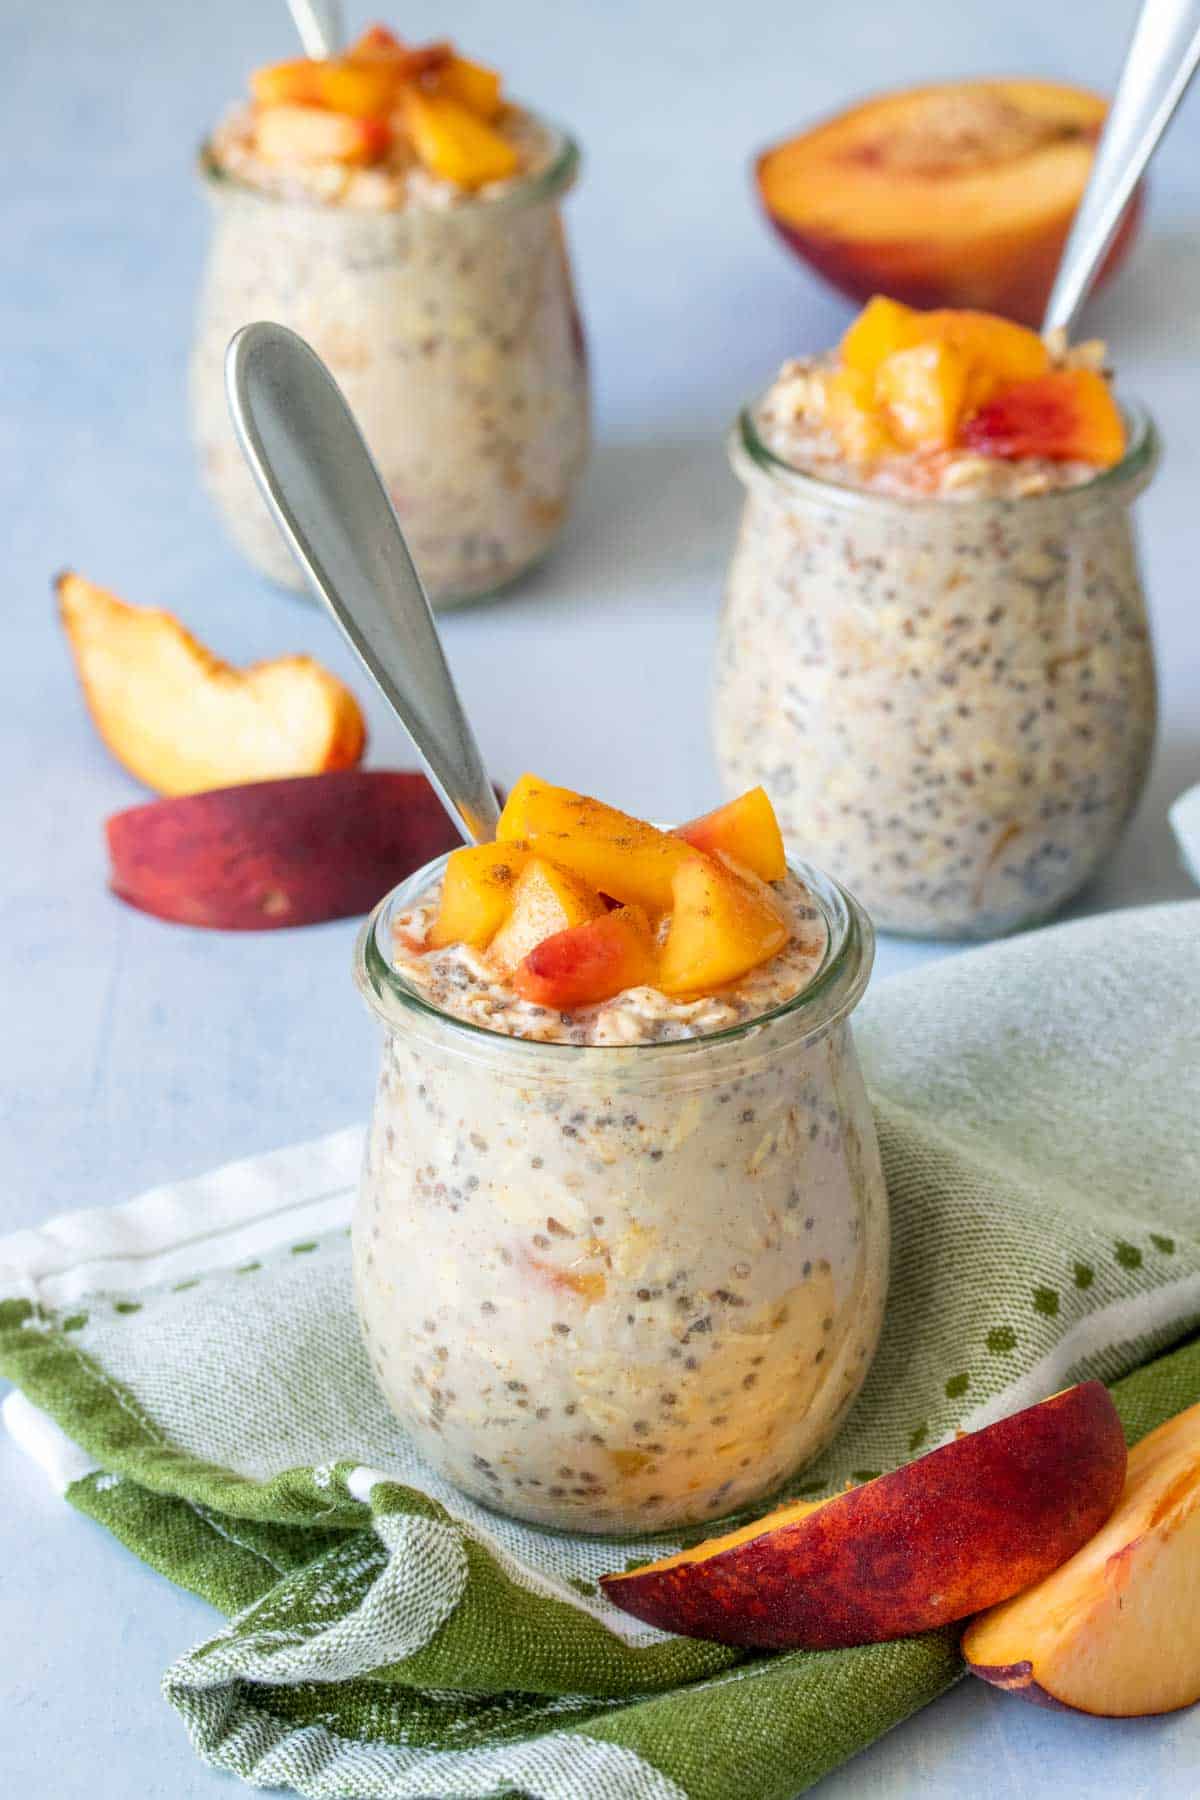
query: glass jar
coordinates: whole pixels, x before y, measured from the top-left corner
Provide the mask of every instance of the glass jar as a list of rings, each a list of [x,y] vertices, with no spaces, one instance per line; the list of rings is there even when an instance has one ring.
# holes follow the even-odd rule
[[[1114,847],[1141,794],[1153,748],[1157,686],[1130,508],[1156,468],[1159,441],[1148,418],[1129,408],[1127,453],[1119,465],[1078,486],[1016,498],[901,498],[834,486],[782,462],[759,440],[752,411],[743,412],[732,436],[730,457],[748,493],[727,589],[716,671],[715,739],[723,783],[731,794],[759,781],[768,788],[789,841],[827,867],[861,899],[879,928],[917,936],[990,937],[1046,918],[1089,879]]]
[[[571,140],[556,134],[557,151],[548,168],[497,196],[452,206],[371,211],[267,195],[219,171],[206,148],[199,161],[215,224],[191,365],[192,423],[204,480],[237,546],[257,569],[278,583],[302,589],[302,580],[254,485],[234,437],[226,406],[223,369],[226,346],[237,329],[260,317],[289,325],[310,343],[334,373],[374,453],[432,600],[443,607],[476,599],[512,581],[545,555],[566,519],[589,445],[588,363],[558,203],[578,175],[579,153]]]
[[[615,1047],[536,1042],[500,1035],[437,1012],[402,981],[389,957],[392,923],[440,875],[442,861],[418,873],[379,907],[359,936],[357,984],[386,1028],[384,1052],[353,1235],[356,1294],[368,1352],[385,1396],[429,1462],[472,1497],[534,1523],[583,1531],[646,1530],[718,1516],[766,1494],[825,1445],[862,1383],[881,1329],[888,1265],[888,1199],[848,1018],[866,984],[874,951],[871,926],[855,902],[816,870],[798,869],[828,923],[827,953],[810,987],[759,1020],[698,1039]]]

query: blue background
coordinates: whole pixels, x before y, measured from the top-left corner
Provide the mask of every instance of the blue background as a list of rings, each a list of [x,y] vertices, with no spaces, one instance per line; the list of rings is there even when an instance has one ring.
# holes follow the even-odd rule
[[[48,579],[69,564],[136,602],[168,605],[230,661],[310,649],[367,697],[375,764],[410,763],[400,728],[372,700],[322,615],[251,576],[226,544],[197,483],[184,420],[185,360],[208,220],[189,168],[194,146],[255,65],[295,53],[282,0],[209,0],[203,7],[135,0],[7,0],[2,24],[10,73],[0,128],[6,153],[0,455],[10,586],[0,670],[0,1173],[0,1233],[346,1123],[366,1113],[374,1074],[374,1034],[348,983],[352,923],[240,938],[187,931],[124,909],[104,892],[103,817],[145,796],[94,738],[53,616]],[[450,11],[415,3],[392,21],[411,39],[453,33],[466,51],[503,68],[512,90],[576,128],[589,160],[568,214],[595,365],[598,445],[581,507],[559,555],[510,598],[445,621],[447,648],[495,776],[509,782],[526,764],[655,816],[685,816],[711,805],[716,787],[706,717],[716,612],[740,499],[721,447],[730,416],[786,355],[827,344],[850,313],[785,254],[759,218],[747,171],[750,151],[871,88],[964,73],[1027,73],[1111,86],[1134,6],[872,0],[834,8],[780,0],[639,5],[464,0]],[[0,1442],[0,1787],[65,1800],[228,1794],[229,1783],[198,1766],[156,1688],[162,1668],[213,1625],[208,1608],[168,1587],[46,1492],[37,1472]],[[1200,773],[1197,421],[1200,332],[1200,98],[1185,105],[1156,167],[1148,230],[1133,262],[1085,321],[1110,339],[1125,387],[1146,399],[1162,425],[1169,456],[1140,511],[1163,680],[1164,728],[1149,794],[1119,856],[1082,905],[1114,906],[1191,892],[1170,844],[1165,805]],[[951,1796],[1194,1795],[1200,1759],[1200,1714],[1124,1725],[1059,1719],[969,1683],[824,1784],[822,1794]],[[882,943],[879,977],[945,948]]]

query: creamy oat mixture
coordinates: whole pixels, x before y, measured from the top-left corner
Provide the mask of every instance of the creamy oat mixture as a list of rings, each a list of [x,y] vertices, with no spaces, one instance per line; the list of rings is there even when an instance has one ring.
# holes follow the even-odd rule
[[[399,915],[395,923],[395,965],[421,997],[445,1013],[497,1032],[530,1040],[599,1045],[652,1043],[700,1037],[765,1015],[807,987],[824,959],[828,936],[822,915],[803,884],[792,875],[773,887],[793,926],[790,941],[769,962],[754,969],[728,988],[691,1000],[673,999],[651,987],[632,988],[604,1003],[563,1014],[534,1005],[516,995],[483,953],[460,943],[430,952],[423,947],[441,892],[435,887],[417,906]]]
[[[699,1035],[729,1022],[715,1009],[773,1005],[820,962],[827,923],[798,882],[787,884],[798,928],[773,977],[692,1009],[638,989],[584,1020],[526,1018],[514,1001],[487,1016],[493,1035],[465,1034],[458,1019],[503,998],[503,989],[463,957],[424,958],[425,988],[458,1017],[418,1013],[388,1034],[354,1233],[357,1296],[369,1353],[383,1392],[431,1461],[473,1497],[542,1524],[582,1530],[647,1529],[718,1516],[766,1494],[829,1440],[864,1378],[881,1327],[888,1256],[887,1203],[871,1117],[846,1017],[868,972],[861,962],[817,1018],[788,1014],[716,1042]],[[400,949],[396,967],[417,986],[417,953]],[[396,921],[409,936],[424,909]],[[526,1024],[554,1041],[529,1041]]]
[[[855,893],[880,928],[916,935],[989,937],[1046,918],[1089,879],[1114,847],[1142,791],[1153,746],[1156,712],[1155,673],[1129,506],[1154,468],[1152,449],[1092,492],[1093,471],[1067,464],[1045,469],[945,453],[932,495],[796,450],[802,432],[779,423],[787,409],[776,395],[759,415],[776,417],[773,446],[819,480],[805,484],[762,468],[740,438],[733,459],[748,491],[727,588],[715,678],[715,738],[723,785],[730,795],[758,781],[770,791],[784,834]]]
[[[981,455],[963,447],[902,452],[861,463],[849,458],[821,414],[822,377],[837,365],[835,353],[787,361],[753,413],[759,440],[784,463],[819,479],[868,492],[911,497],[935,497],[963,501],[980,498],[1018,498],[1074,487],[1093,478],[1097,470],[1088,462],[1031,457],[1010,459]],[[1056,333],[1047,338],[1053,367],[1105,370],[1107,347],[1097,339],[1068,347],[1064,334]]]
[[[517,151],[520,161],[518,172],[507,180],[489,183],[472,192],[423,168],[405,134],[397,131],[385,156],[367,167],[354,167],[335,161],[278,163],[263,157],[256,148],[255,109],[245,102],[232,109],[213,132],[208,147],[213,166],[223,174],[274,198],[371,211],[393,211],[413,207],[449,208],[495,198],[544,171],[553,160],[557,145],[556,136],[529,112],[509,104],[491,126]]]

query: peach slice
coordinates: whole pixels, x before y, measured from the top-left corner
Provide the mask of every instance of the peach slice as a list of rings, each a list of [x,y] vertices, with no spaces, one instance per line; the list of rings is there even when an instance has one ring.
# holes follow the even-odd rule
[[[976,307],[1036,326],[1040,322],[1073,215],[1080,201],[1107,108],[1105,99],[1084,89],[1035,80],[983,80],[940,84],[875,96],[766,151],[756,162],[760,195],[771,223],[791,249],[841,291],[861,301],[881,292],[917,306]],[[1102,278],[1116,271],[1132,244],[1141,201],[1135,194],[1105,261]]]
[[[352,117],[314,105],[283,104],[260,107],[255,118],[255,144],[261,157],[274,163],[339,162],[348,165],[367,165],[381,158],[391,143],[391,128],[385,119]]]
[[[898,447],[888,428],[887,419],[876,403],[874,379],[858,370],[843,366],[828,376],[824,388],[824,408],[826,421],[849,460],[858,463],[868,463],[895,451]]]
[[[364,914],[387,890],[451,846],[457,836],[425,776],[411,772],[344,770],[325,774],[249,784],[140,805],[111,816],[106,827],[113,892],[130,905],[165,920],[212,929],[265,931]]]
[[[321,100],[319,81],[320,63],[307,58],[300,58],[253,70],[250,79],[250,89],[253,99],[262,107],[288,104],[319,104]]]
[[[603,1591],[617,1606],[662,1629],[748,1647],[828,1649],[881,1641],[929,1630],[1014,1594],[1065,1562],[1104,1524],[1120,1496],[1127,1460],[1121,1423],[1105,1387],[1089,1381],[940,1448],[895,1471],[826,1500],[785,1507],[750,1526],[624,1575],[602,1577]]]
[[[1200,1702],[1200,1404],[1163,1423],[1130,1451],[1124,1491],[1108,1522],[1065,1563],[1031,1587],[970,1623],[961,1648],[972,1673],[1025,1699],[1103,1716],[1133,1716],[1168,1712]]]
[[[473,111],[448,94],[425,92],[415,87],[404,89],[404,118],[418,156],[427,170],[463,188],[472,189],[513,176],[520,165],[516,148]]]
[[[597,918],[606,911],[603,900],[577,876],[536,855],[525,866],[513,890],[511,911],[490,945],[489,958],[505,973],[511,974],[536,946],[547,938]]]
[[[529,848],[518,843],[492,843],[459,848],[448,859],[437,913],[428,937],[428,948],[439,948],[459,942],[483,949],[504,924],[513,907],[514,889],[529,860]]]
[[[661,949],[657,985],[667,995],[680,996],[711,992],[733,981],[772,957],[788,942],[789,928],[768,887],[751,876],[742,876],[713,859],[696,855],[677,870],[673,883],[673,907],[666,940]]]
[[[501,75],[487,67],[469,60],[455,53],[442,65],[435,70],[433,80],[436,91],[449,96],[486,121],[493,121],[503,109]]]
[[[676,828],[673,834],[709,856],[719,854],[740,867],[748,869],[762,880],[770,882],[783,879],[787,871],[783,839],[772,804],[764,788],[757,785],[730,802]]]
[[[981,454],[1001,458],[1037,457],[1084,462],[1104,468],[1119,462],[1125,450],[1125,432],[1120,412],[1104,378],[1092,369],[1078,368],[1053,371],[1038,378],[1002,389],[963,426],[962,443]]]
[[[655,947],[647,918],[641,907],[627,906],[600,915],[589,922],[562,931],[538,944],[517,967],[512,981],[516,991],[524,1000],[562,1012],[602,1002],[628,989],[656,983]]]
[[[575,872],[594,890],[626,904],[641,905],[652,917],[669,910],[673,903],[672,881],[675,871],[698,854],[682,840],[586,795],[549,785],[532,774],[524,774],[511,791],[497,827],[498,839],[528,841],[538,853]]]
[[[876,402],[885,410],[892,435],[907,449],[946,449],[954,446],[965,407],[971,368],[963,354],[949,343],[917,343],[885,358],[875,373]]]
[[[214,656],[168,612],[132,606],[70,571],[56,580],[59,608],[89,709],[100,736],[128,771],[162,794],[176,795],[270,778],[348,768],[359,762],[365,745],[365,725],[357,701],[347,688],[308,656],[288,656],[238,671]]]

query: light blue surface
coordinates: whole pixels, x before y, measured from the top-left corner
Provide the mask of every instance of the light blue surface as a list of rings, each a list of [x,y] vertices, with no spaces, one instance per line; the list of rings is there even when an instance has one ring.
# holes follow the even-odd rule
[[[323,617],[252,578],[224,542],[196,483],[183,421],[184,358],[207,221],[187,168],[193,145],[254,64],[292,53],[281,0],[168,7],[145,0],[13,2],[3,28],[14,57],[2,116],[9,168],[0,336],[7,350],[0,432],[10,590],[0,682],[0,803],[3,829],[0,1233],[346,1123],[368,1106],[376,1044],[347,977],[352,924],[242,938],[189,932],[126,910],[104,893],[103,817],[143,796],[93,737],[52,615],[47,579],[68,563],[138,602],[167,604],[231,660],[311,649],[364,688]],[[448,649],[496,776],[510,781],[527,763],[656,815],[684,816],[710,805],[715,785],[705,714],[716,608],[739,501],[720,443],[729,416],[786,354],[829,342],[848,315],[771,240],[750,198],[748,151],[863,90],[947,74],[1028,71],[1105,85],[1118,63],[1133,4],[965,6],[958,0],[816,9],[787,1],[593,6],[464,0],[449,14],[422,0],[397,20],[411,38],[447,31],[509,73],[513,88],[577,127],[590,158],[570,219],[596,368],[599,445],[582,510],[560,555],[514,597],[446,622]],[[165,1664],[213,1627],[210,1609],[165,1585],[57,1500],[6,1440],[0,1455],[0,1793],[62,1800],[228,1795],[230,1783],[198,1766],[156,1687]],[[1200,99],[1186,104],[1158,163],[1149,231],[1133,265],[1087,321],[1111,340],[1127,387],[1149,401],[1170,449],[1141,513],[1163,679],[1164,733],[1149,795],[1121,853],[1088,902],[1107,907],[1190,893],[1170,844],[1164,807],[1200,770],[1200,472],[1197,449],[1200,408]],[[967,1684],[824,1784],[834,1796],[1188,1796],[1198,1791],[1200,1713],[1131,1724],[1071,1721]],[[373,762],[408,762],[399,730],[371,703]],[[883,944],[882,976],[939,948]]]

